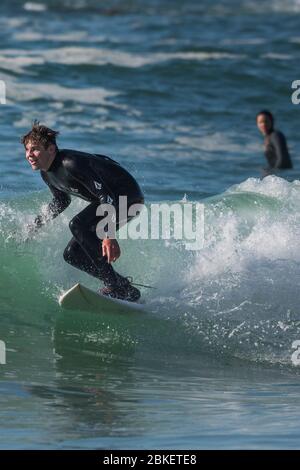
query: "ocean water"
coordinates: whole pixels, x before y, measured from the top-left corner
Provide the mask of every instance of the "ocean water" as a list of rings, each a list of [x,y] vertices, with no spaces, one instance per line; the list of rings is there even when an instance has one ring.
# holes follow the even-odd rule
[[[52,0],[33,2],[2,0],[0,7],[0,78],[6,85],[6,104],[0,104],[0,283],[0,339],[6,344],[6,364],[0,364],[0,449],[277,449],[300,448],[300,387],[298,358],[293,343],[300,339],[299,285],[300,281],[300,169],[299,107],[291,103],[292,82],[299,78],[300,38],[300,2],[295,0],[276,1],[141,0],[100,2],[95,0]],[[186,250],[184,240],[122,240],[117,270],[157,289],[143,291],[148,313],[135,317],[62,311],[56,301],[61,293],[78,281],[97,289],[96,281],[65,264],[61,255],[70,237],[67,221],[86,204],[74,198],[71,207],[26,243],[26,226],[47,202],[50,195],[38,174],[30,171],[19,139],[36,119],[60,131],[59,146],[111,155],[132,172],[142,186],[148,205],[155,202],[202,202],[205,218],[204,245],[200,251]],[[264,163],[262,140],[255,126],[255,115],[262,107],[273,110],[278,126],[287,136],[295,170],[261,179]]]

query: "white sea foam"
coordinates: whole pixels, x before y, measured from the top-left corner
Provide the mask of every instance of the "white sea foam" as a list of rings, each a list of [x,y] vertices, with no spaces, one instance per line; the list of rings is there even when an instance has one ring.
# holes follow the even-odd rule
[[[79,65],[86,64],[103,65],[110,64],[123,67],[138,68],[147,65],[153,65],[173,60],[180,60],[184,61],[188,60],[197,61],[220,60],[231,60],[245,57],[237,54],[214,52],[197,52],[155,53],[142,55],[134,54],[122,51],[117,51],[109,49],[88,47],[62,47],[39,51],[37,50],[30,52],[20,49],[5,49],[1,51],[0,61],[2,67],[17,72],[24,72],[25,68],[32,65],[50,63],[56,63],[68,65]]]
[[[182,131],[188,134],[175,137],[175,141],[184,146],[194,148],[208,152],[216,151],[217,152],[224,152],[224,147],[231,156],[227,155],[226,160],[234,159],[234,153],[239,155],[251,152],[256,152],[260,149],[259,145],[254,142],[249,142],[245,137],[245,143],[241,144],[235,141],[237,137],[219,132],[212,132],[207,129],[205,135],[201,136],[193,136],[194,129],[189,129],[189,131]],[[211,158],[211,156],[207,157],[204,152],[199,158],[204,159]]]
[[[47,10],[47,5],[41,3],[31,2],[26,2],[23,6],[24,10],[28,11],[37,12],[43,12]]]
[[[183,304],[189,304],[189,310],[185,317],[184,324],[192,335],[199,335],[199,339],[216,350],[229,353],[248,360],[286,363],[291,364],[291,342],[300,335],[299,325],[300,313],[298,296],[300,277],[300,252],[299,248],[300,226],[299,204],[300,200],[300,181],[289,183],[281,178],[271,176],[261,180],[252,178],[232,188],[214,202],[206,205],[206,246],[192,260],[185,280],[187,284],[181,295]]]
[[[79,30],[74,33],[72,32],[49,33],[45,32],[38,32],[26,29],[22,31],[18,31],[13,34],[13,38],[18,41],[25,42],[45,41],[54,42],[59,42],[63,43],[65,42],[78,43],[82,42],[86,43],[95,44],[106,42],[118,44],[124,42],[122,38],[117,37],[112,34],[90,34],[86,31],[82,30],[82,31]],[[136,40],[133,38],[126,38],[126,43],[136,43]]]
[[[9,72],[13,71],[20,74],[26,72],[28,75],[28,71],[26,68],[33,65],[43,65],[45,62],[44,58],[39,56],[25,55],[20,55],[16,56],[12,55],[6,55],[0,54],[0,60],[1,68],[6,70]]]
[[[137,68],[147,65],[151,65],[173,60],[192,60],[196,61],[232,59],[241,58],[241,55],[216,52],[198,52],[156,53],[141,55],[134,54],[121,51],[113,51],[109,49],[83,48],[81,47],[66,47],[45,51],[45,58],[49,61],[53,61],[58,63],[77,64],[93,63],[98,65],[111,64],[118,66]]]
[[[65,42],[70,42],[74,43],[77,42],[81,42],[82,40],[86,41],[86,40],[90,41],[90,37],[88,35],[86,31],[76,31],[76,33],[72,33],[50,34],[45,34],[32,31],[24,31],[22,32],[18,32],[14,34],[14,39],[20,41],[26,41],[30,42],[35,41],[42,41]],[[99,37],[98,40],[101,40]],[[102,40],[104,40],[103,36]]]
[[[109,105],[108,99],[119,94],[117,92],[98,87],[92,87],[84,89],[70,88],[61,86],[61,85],[49,83],[29,84],[22,84],[14,82],[10,86],[11,99],[16,102],[23,101],[27,101],[42,98],[48,99],[52,101],[64,102],[69,100],[77,103],[101,105]]]
[[[273,10],[283,12],[290,12],[299,13],[300,11],[300,1],[298,0],[286,0],[283,2],[279,0],[276,0],[271,3],[267,2],[268,8],[270,8]]]
[[[221,41],[221,44],[228,45],[261,45],[266,43],[267,42],[266,39],[262,38],[245,38],[239,37],[241,38],[231,39],[225,39]]]
[[[264,59],[281,60],[294,60],[294,58],[293,56],[289,54],[277,53],[273,53],[269,52],[271,53],[263,54],[261,57]]]
[[[0,24],[2,27],[6,27],[11,29],[11,31],[15,29],[23,27],[27,22],[27,20],[26,18],[18,17],[12,17],[2,16],[4,17],[0,17]]]
[[[291,183],[282,178],[275,176],[270,175],[262,180],[255,178],[250,178],[240,184],[234,186],[228,190],[228,193],[233,192],[233,193],[244,192],[251,192],[268,196],[272,197],[284,202],[290,206],[293,205],[297,206],[300,202],[300,181],[296,180]]]

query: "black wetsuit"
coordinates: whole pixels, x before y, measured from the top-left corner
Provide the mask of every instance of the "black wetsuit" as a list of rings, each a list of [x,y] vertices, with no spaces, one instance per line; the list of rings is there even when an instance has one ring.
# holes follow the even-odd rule
[[[269,166],[266,170],[277,169],[288,169],[292,168],[292,164],[287,145],[285,137],[280,131],[273,130],[272,132],[265,137],[265,155]]]
[[[54,197],[48,206],[47,217],[54,218],[67,208],[70,204],[72,194],[91,203],[71,220],[69,226],[73,236],[64,252],[64,259],[73,266],[101,280],[108,286],[114,286],[118,275],[107,261],[106,257],[102,257],[102,249],[101,242],[96,234],[96,227],[101,218],[95,214],[99,204],[113,204],[117,209],[119,196],[127,196],[128,207],[133,204],[138,203],[143,204],[144,200],[142,192],[138,184],[130,174],[116,162],[108,157],[102,155],[90,154],[72,150],[59,150],[56,155],[54,160],[48,171],[41,171],[41,176],[50,189]],[[43,224],[44,220],[43,216],[39,216],[34,220],[37,225]],[[120,224],[117,210],[116,227],[118,231]],[[128,216],[126,221],[122,221],[121,225],[129,221]]]

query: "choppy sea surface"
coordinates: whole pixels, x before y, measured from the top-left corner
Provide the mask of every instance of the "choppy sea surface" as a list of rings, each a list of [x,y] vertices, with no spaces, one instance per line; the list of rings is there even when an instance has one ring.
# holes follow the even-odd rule
[[[6,364],[0,364],[0,449],[259,449],[300,448],[300,387],[298,357],[294,342],[300,339],[300,210],[300,166],[299,107],[291,103],[292,82],[299,78],[300,40],[300,2],[295,0],[276,1],[141,0],[100,2],[95,0],[52,0],[32,2],[2,0],[0,7],[0,92],[6,90],[6,104],[0,104],[0,339],[6,344]],[[75,199],[69,209],[26,243],[26,226],[51,198],[38,173],[33,173],[26,162],[20,140],[35,118],[60,131],[59,146],[110,155],[132,172],[144,190],[147,203],[189,201],[204,204],[205,238],[202,250],[188,250],[181,240],[121,240],[122,254],[117,270],[157,289],[142,291],[148,312],[139,316],[97,314],[62,310],[57,301],[60,294],[78,281],[97,289],[97,283],[64,263],[62,253],[71,236],[67,221],[86,204]],[[255,114],[262,108],[273,110],[278,128],[286,134],[295,170],[261,179],[264,162],[262,139],[255,126]]]

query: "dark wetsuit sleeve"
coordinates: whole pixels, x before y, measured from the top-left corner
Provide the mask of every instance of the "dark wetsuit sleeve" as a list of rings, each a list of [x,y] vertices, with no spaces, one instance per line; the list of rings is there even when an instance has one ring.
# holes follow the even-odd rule
[[[42,176],[43,180],[45,181],[53,195],[52,201],[48,204],[45,215],[38,215],[35,219],[34,223],[38,226],[43,225],[47,220],[55,218],[68,207],[71,202],[71,197],[66,193],[55,188],[46,181]]]
[[[283,134],[278,132],[274,132],[271,136],[270,138],[270,142],[273,146],[275,150],[275,159],[273,168],[281,168],[285,167],[286,163],[290,159],[289,155],[285,138]]]

